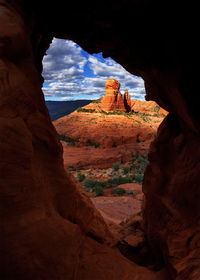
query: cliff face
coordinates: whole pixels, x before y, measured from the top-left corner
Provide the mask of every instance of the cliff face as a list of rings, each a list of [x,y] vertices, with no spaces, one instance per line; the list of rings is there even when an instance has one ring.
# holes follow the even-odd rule
[[[111,251],[105,244],[101,249],[100,243],[107,243],[112,244],[114,240],[101,216],[95,209],[89,199],[83,194],[77,185],[64,169],[62,155],[62,147],[57,138],[57,134],[49,118],[40,87],[40,76],[34,66],[32,50],[27,29],[21,17],[11,9],[0,5],[1,23],[1,33],[4,37],[0,39],[1,57],[0,62],[0,91],[1,95],[0,106],[0,140],[1,145],[0,154],[1,216],[1,239],[2,243],[1,264],[1,279],[64,279],[74,279],[77,267],[81,265],[78,256],[83,254],[81,263],[87,266],[90,261],[89,255],[96,250]],[[84,272],[78,271],[78,279],[82,279]],[[87,277],[92,277],[91,272],[87,271]],[[115,257],[123,262],[119,255]]]
[[[199,253],[199,246],[200,234],[198,230],[198,214],[200,211],[200,206],[196,199],[199,194],[198,180],[199,164],[198,166],[199,150],[198,137],[189,131],[181,132],[181,125],[173,115],[168,115],[158,130],[158,135],[156,140],[151,145],[149,153],[150,163],[146,171],[143,189],[146,198],[145,203],[144,217],[146,222],[146,231],[150,242],[159,256],[159,250],[163,250],[164,257],[171,265],[175,279],[184,279],[190,275],[189,279],[199,279],[199,263],[198,259]],[[198,158],[193,158],[194,149]],[[178,276],[175,278],[176,272]],[[176,131],[173,130],[176,126]]]
[[[199,111],[199,99],[195,96],[194,79],[194,71],[198,54],[198,38],[188,31],[194,30],[197,24],[185,20],[195,7],[187,3],[187,13],[181,12],[174,1],[168,1],[163,8],[163,3],[156,1],[131,1],[103,2],[99,5],[91,6],[90,1],[68,3],[68,18],[63,0],[58,3],[43,1],[12,1],[0,0],[0,143],[1,217],[1,239],[3,243],[1,254],[1,279],[96,279],[145,279],[164,279],[164,275],[146,269],[129,262],[116,251],[104,244],[114,242],[102,218],[94,209],[91,203],[77,190],[78,186],[66,174],[63,167],[62,149],[48,115],[44,102],[41,87],[42,58],[53,37],[73,39],[90,53],[103,51],[105,56],[110,56],[125,67],[129,72],[144,77],[148,100],[153,100],[170,112],[159,130],[157,138],[150,150],[150,163],[145,174],[144,191],[145,195],[144,214],[146,233],[150,244],[158,259],[162,255],[173,279],[180,280],[186,279],[197,280],[200,274],[199,255],[199,218],[200,214],[199,203],[199,144],[200,140]],[[78,18],[80,22],[78,27],[71,22]],[[121,14],[126,14],[126,20],[119,20]],[[141,23],[141,10],[144,14]],[[129,35],[134,33],[135,40]],[[184,2],[180,7],[184,9]]]

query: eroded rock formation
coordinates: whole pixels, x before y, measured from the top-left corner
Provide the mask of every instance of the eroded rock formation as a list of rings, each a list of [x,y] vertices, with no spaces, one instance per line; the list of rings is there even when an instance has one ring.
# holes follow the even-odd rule
[[[128,92],[128,90],[125,90],[124,95],[123,97],[120,91],[119,92],[120,87],[120,83],[116,80],[111,78],[107,80],[105,86],[105,97],[104,95],[101,101],[101,109],[107,111],[119,111],[130,112],[131,110],[131,98]]]
[[[131,110],[131,98],[129,94],[128,90],[125,90],[124,97],[124,105],[126,109],[127,112],[130,112]]]
[[[117,80],[113,79],[109,79],[106,81],[105,88],[105,95],[102,99],[101,104],[101,108],[106,111],[117,111],[115,110],[122,111],[126,111],[126,109],[124,105],[124,100],[119,90],[120,88],[120,84]]]
[[[61,146],[56,138],[56,133],[49,119],[41,89],[42,79],[40,75],[42,68],[42,59],[53,37],[72,39],[91,53],[103,51],[104,56],[110,56],[125,67],[129,72],[144,77],[148,100],[153,100],[170,112],[166,119],[159,129],[158,136],[150,151],[150,162],[145,177],[144,187],[145,199],[144,210],[145,228],[149,243],[159,260],[162,255],[172,278],[178,280],[198,280],[200,275],[199,254],[199,219],[200,213],[199,194],[199,159],[200,155],[199,146],[200,139],[199,112],[200,103],[194,87],[194,71],[199,50],[198,45],[198,31],[194,30],[198,25],[193,23],[195,6],[183,2],[176,7],[176,2],[172,1],[163,2],[159,1],[101,1],[101,5],[91,5],[90,1],[68,3],[66,18],[65,1],[53,2],[45,1],[5,0],[0,0],[0,122],[1,226],[1,239],[3,243],[1,253],[1,278],[10,280],[65,279],[142,279],[149,280],[171,278],[138,266],[128,261],[115,250],[105,245],[104,240],[112,243],[112,239],[102,218],[94,209],[91,203],[77,190],[78,186],[66,175],[63,165]],[[80,24],[73,25],[74,19],[79,20]],[[122,14],[126,15],[125,20],[119,20]],[[191,20],[185,21],[189,14]]]

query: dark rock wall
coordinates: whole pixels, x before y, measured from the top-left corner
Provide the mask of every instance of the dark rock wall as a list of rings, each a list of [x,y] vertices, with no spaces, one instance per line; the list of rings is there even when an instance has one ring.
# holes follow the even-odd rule
[[[61,146],[56,139],[56,133],[50,121],[41,91],[42,79],[40,74],[42,69],[42,58],[53,37],[71,39],[91,53],[102,51],[105,56],[110,56],[132,73],[144,77],[147,93],[147,99],[153,100],[170,112],[160,128],[157,137],[150,150],[150,163],[147,169],[143,188],[145,193],[144,215],[147,237],[158,258],[163,255],[174,279],[180,280],[187,279],[198,280],[200,276],[199,265],[199,171],[199,131],[199,100],[195,86],[195,70],[198,45],[198,37],[195,32],[195,9],[193,5],[169,1],[102,1],[97,5],[92,5],[87,1],[65,5],[66,1],[13,1],[0,0],[0,147],[1,221],[3,246],[2,265],[2,279],[95,279],[96,274],[89,264],[102,262],[102,254],[106,254],[106,261],[98,272],[98,279],[105,279],[105,272],[109,279],[145,279],[158,279],[149,272],[148,277],[144,276],[147,271],[141,271],[105,245],[98,245],[103,242],[112,243],[114,242],[105,224],[90,202],[77,190],[78,186],[64,173]]]

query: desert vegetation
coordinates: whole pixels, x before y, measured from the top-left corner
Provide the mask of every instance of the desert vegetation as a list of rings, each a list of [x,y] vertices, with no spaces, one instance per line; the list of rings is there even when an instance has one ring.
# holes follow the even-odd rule
[[[67,142],[69,145],[74,146],[80,141],[77,139],[72,138],[64,135],[58,134],[58,139],[61,141]]]
[[[68,168],[82,185],[85,191],[91,195],[89,196],[103,196],[106,189],[110,189],[110,194],[114,196],[129,195],[134,195],[135,193],[129,190],[120,190],[121,188],[117,187],[124,184],[133,183],[142,184],[143,180],[144,172],[148,162],[148,158],[146,154],[134,154],[130,162],[126,162],[120,163],[118,162],[114,163],[112,167],[107,169],[103,168],[89,169],[90,170],[74,168],[71,166]],[[105,173],[107,177],[102,177]],[[100,179],[97,178],[100,177]]]
[[[64,135],[58,134],[58,138],[60,141],[64,141],[65,142],[69,144],[67,145],[74,146],[78,146],[79,142],[79,139],[72,138]],[[95,142],[89,139],[88,138],[87,142],[81,144],[84,144],[86,146],[91,146],[96,148],[100,147],[100,143]]]
[[[145,122],[150,122],[150,118],[153,117],[161,117],[161,118],[165,117],[165,115],[161,113],[158,113],[160,108],[159,106],[157,107],[155,107],[153,112],[155,112],[155,114],[152,114],[140,112],[136,112],[132,111],[130,112],[126,112],[118,110],[112,111],[99,110],[87,108],[79,108],[76,110],[77,112],[88,113],[98,113],[106,115],[122,115],[126,117],[136,116],[140,118]],[[100,103],[100,101],[95,102],[98,103]],[[95,103],[94,101],[93,103]]]

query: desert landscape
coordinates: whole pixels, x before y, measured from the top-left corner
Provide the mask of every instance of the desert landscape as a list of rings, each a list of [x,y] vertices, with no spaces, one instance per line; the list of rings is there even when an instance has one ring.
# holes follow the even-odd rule
[[[158,127],[167,114],[167,112],[154,102],[150,102],[137,100],[131,100],[127,89],[123,96],[120,91],[120,83],[114,79],[107,79],[105,86],[105,95],[85,106],[79,108],[72,113],[53,121],[55,127],[63,147],[63,153],[64,165],[66,169],[79,183],[87,195],[104,218],[110,229],[120,242],[125,242],[135,248],[144,246],[145,242],[144,235],[142,231],[142,205],[143,199],[142,184],[145,170],[148,163],[148,154],[150,145],[156,135]]]

